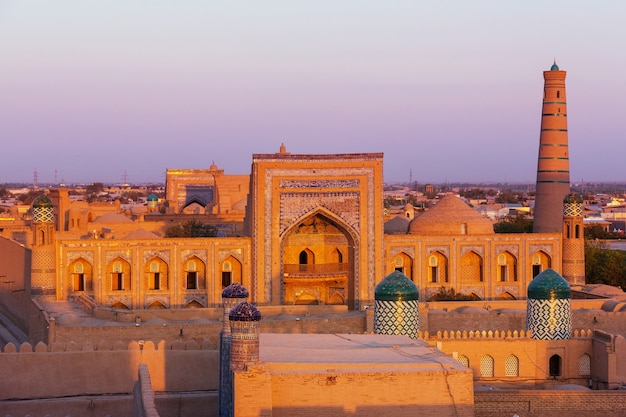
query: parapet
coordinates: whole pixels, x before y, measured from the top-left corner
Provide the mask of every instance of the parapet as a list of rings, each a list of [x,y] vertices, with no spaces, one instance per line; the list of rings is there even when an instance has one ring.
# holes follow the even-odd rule
[[[30,343],[26,342],[18,346],[13,343],[8,343],[4,346],[3,353],[43,353],[70,352],[117,351],[121,351],[125,350],[132,351],[142,350],[146,351],[157,350],[216,350],[214,343],[209,340],[203,340],[200,342],[193,340],[185,341],[177,340],[167,344],[163,339],[156,344],[152,341],[133,341],[126,343],[119,340],[115,341],[104,340],[96,344],[89,342],[81,344],[72,341],[67,343],[54,342],[49,345],[42,342],[37,343],[34,348]]]
[[[428,340],[429,339],[447,340],[456,339],[531,339],[531,330],[517,330],[513,331],[509,330],[495,331],[490,330],[462,331],[456,330],[458,331],[438,331],[435,335],[431,335],[426,331],[422,331],[418,332],[418,339]],[[573,334],[573,338],[590,338],[594,336],[594,332],[591,329],[574,330]]]

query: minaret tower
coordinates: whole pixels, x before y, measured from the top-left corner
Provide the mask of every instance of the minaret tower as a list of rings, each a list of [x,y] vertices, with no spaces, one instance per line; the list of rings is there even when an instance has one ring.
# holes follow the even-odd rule
[[[570,190],[568,141],[567,120],[566,95],[565,84],[566,72],[559,69],[555,61],[549,71],[544,71],[544,94],[542,110],[541,128],[537,175],[533,233],[561,233],[563,225],[563,200]]]
[[[585,257],[584,248],[583,199],[579,194],[572,192],[567,195],[563,202],[563,238],[562,261],[562,275],[568,281],[570,285],[585,285]]]
[[[54,233],[55,229],[54,209],[52,201],[44,193],[34,200],[32,207],[33,219],[32,221],[33,239],[31,269],[31,296],[38,298],[52,298],[56,297],[56,279]]]

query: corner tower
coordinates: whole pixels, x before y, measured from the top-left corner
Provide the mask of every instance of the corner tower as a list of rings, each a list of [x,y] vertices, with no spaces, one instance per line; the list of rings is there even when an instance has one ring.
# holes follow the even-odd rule
[[[585,285],[584,227],[583,220],[584,213],[583,206],[583,199],[579,194],[572,192],[567,195],[563,203],[563,236],[562,259],[562,269],[563,277],[572,285]]]
[[[563,200],[570,190],[568,141],[567,120],[566,95],[565,83],[566,72],[559,69],[555,61],[549,71],[544,71],[544,90],[541,125],[536,188],[535,210],[533,232],[538,233],[561,233],[563,225]]]
[[[31,293],[34,298],[49,298],[56,297],[56,270],[55,266],[54,223],[55,220],[53,203],[44,193],[34,200],[32,207],[33,220],[32,221],[33,239],[31,273]]]

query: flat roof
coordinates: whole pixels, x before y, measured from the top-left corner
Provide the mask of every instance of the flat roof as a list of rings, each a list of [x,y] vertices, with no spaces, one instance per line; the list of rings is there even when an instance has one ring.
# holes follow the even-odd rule
[[[279,334],[261,333],[260,338],[260,361],[275,371],[310,371],[314,370],[333,371],[370,371],[383,369],[408,372],[423,371],[471,371],[450,356],[442,352],[426,342],[399,335],[359,334]]]

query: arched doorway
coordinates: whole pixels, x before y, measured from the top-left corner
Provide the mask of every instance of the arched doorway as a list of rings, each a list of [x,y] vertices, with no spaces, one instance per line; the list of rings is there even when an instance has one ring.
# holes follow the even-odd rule
[[[282,304],[344,304],[353,310],[355,303],[354,266],[355,262],[355,240],[340,219],[336,218],[333,214],[322,211],[318,211],[304,218],[286,231],[281,242],[283,267]]]

